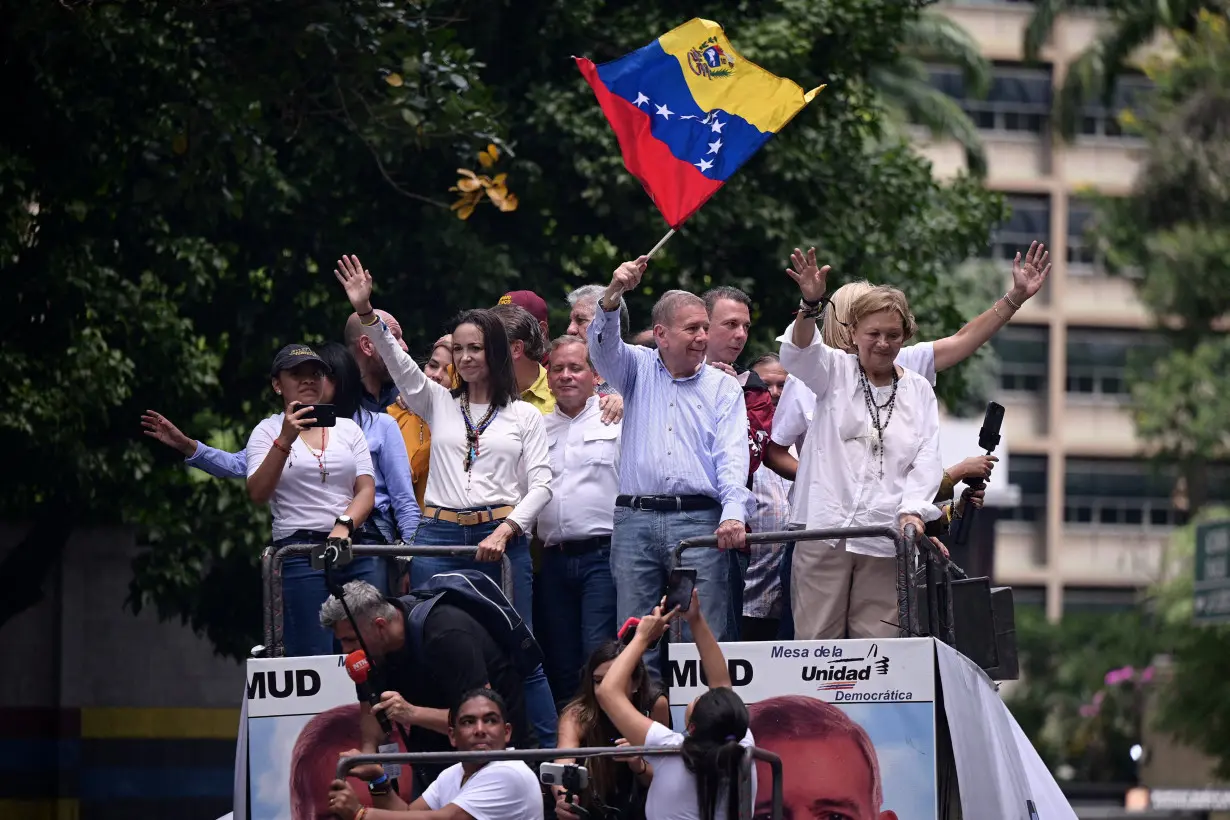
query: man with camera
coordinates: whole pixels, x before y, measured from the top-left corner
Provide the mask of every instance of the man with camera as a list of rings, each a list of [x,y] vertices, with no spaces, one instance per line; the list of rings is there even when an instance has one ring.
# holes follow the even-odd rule
[[[425,600],[413,594],[400,598],[385,598],[375,587],[360,581],[344,585],[345,600],[354,624],[337,598],[330,597],[319,612],[322,626],[333,631],[346,654],[361,649],[355,626],[357,622],[374,668],[372,674],[377,703],[361,702],[363,753],[375,753],[385,737],[375,715],[384,714],[402,733],[408,752],[448,751],[454,734],[448,712],[467,691],[489,688],[500,695],[501,714],[506,717],[512,745],[518,748],[538,748],[538,739],[527,716],[522,676],[512,655],[473,614],[443,598],[433,603],[417,635],[411,618],[414,608]],[[441,766],[417,765],[413,769],[414,795],[422,794],[441,773]]]
[[[373,808],[363,807],[351,786],[345,780],[335,780],[330,787],[330,810],[343,820],[392,820],[409,817],[418,820],[543,820],[544,812],[541,790],[532,770],[521,761],[467,762],[446,768],[421,796],[408,805],[382,782],[384,775],[382,767],[376,764],[357,767],[350,773],[368,782],[373,794]],[[466,691],[448,711],[447,718],[449,740],[458,752],[500,751],[506,748],[513,735],[513,726],[507,721],[504,700],[488,687]],[[343,756],[359,754],[357,749]]]

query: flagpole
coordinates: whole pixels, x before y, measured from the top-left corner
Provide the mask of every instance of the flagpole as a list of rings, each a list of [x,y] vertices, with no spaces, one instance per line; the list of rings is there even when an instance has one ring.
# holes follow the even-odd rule
[[[647,259],[652,258],[677,231],[673,228],[668,231],[646,255]]]

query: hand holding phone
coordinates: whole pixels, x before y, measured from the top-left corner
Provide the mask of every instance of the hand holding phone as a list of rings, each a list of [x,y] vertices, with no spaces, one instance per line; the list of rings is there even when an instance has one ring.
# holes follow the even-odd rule
[[[664,613],[668,613],[676,609],[685,613],[689,610],[697,576],[697,569],[674,568],[670,573],[663,608]]]
[[[335,405],[329,404],[324,404],[318,403],[310,406],[310,414],[314,421],[313,423],[302,426],[312,428],[319,427],[335,427],[337,418]],[[291,413],[296,412],[305,405],[295,401],[291,406]]]

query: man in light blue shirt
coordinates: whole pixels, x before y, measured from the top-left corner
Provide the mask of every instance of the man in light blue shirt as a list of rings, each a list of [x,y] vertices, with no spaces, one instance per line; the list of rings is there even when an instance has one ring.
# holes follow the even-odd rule
[[[748,498],[748,424],[739,383],[705,364],[709,320],[705,304],[698,296],[682,291],[667,291],[653,308],[652,321],[657,350],[625,344],[620,337],[619,312],[623,294],[638,285],[646,267],[646,256],[618,267],[587,331],[591,357],[598,371],[625,397],[625,412],[620,477],[611,550],[611,568],[616,581],[618,621],[650,612],[663,594],[679,540],[716,534],[720,547],[685,550],[681,566],[697,570],[697,587],[707,623],[722,630],[717,639],[729,640],[729,550],[744,548]]]

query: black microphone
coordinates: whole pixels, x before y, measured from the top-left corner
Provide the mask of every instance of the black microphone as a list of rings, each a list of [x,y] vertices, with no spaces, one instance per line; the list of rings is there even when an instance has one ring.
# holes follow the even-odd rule
[[[348,675],[356,684],[359,698],[367,702],[374,707],[380,703],[380,698],[367,681],[371,666],[363,650],[356,650],[348,655],[345,660],[345,665]],[[386,737],[392,736],[392,725],[387,715],[382,711],[372,711]]]
[[[1001,439],[1000,433],[1005,413],[1004,406],[992,401],[988,403],[983,423],[979,435],[979,448],[984,451],[990,456],[998,446]],[[980,478],[968,478],[963,480],[968,488],[961,494],[965,502],[961,517],[955,523],[954,544],[963,545],[967,543],[976,509],[971,502],[972,493],[985,488],[985,480]]]

